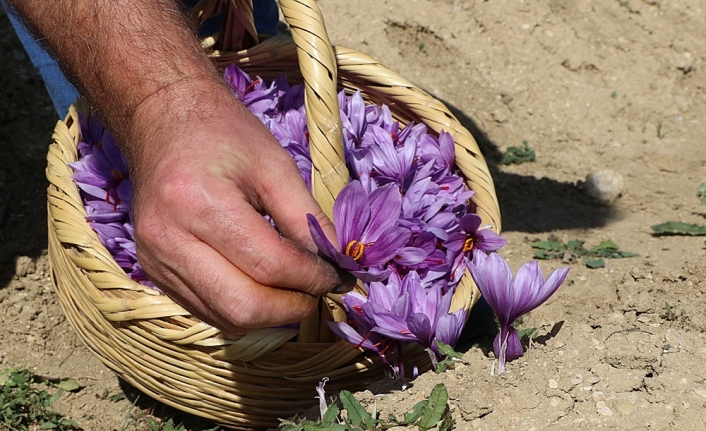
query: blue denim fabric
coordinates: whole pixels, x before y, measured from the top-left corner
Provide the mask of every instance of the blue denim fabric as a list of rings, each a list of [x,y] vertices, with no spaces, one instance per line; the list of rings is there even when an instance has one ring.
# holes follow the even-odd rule
[[[34,66],[38,69],[59,117],[63,118],[68,111],[69,106],[76,101],[79,95],[78,91],[65,77],[55,59],[50,56],[30,34],[22,22],[13,15],[12,11],[7,11],[10,21]],[[279,20],[278,9],[275,0],[253,0],[254,16],[257,32],[263,34],[276,34]],[[7,10],[4,0],[0,0],[0,4]],[[218,23],[210,23],[217,29]],[[189,5],[189,0],[184,0],[185,4]]]
[[[61,119],[67,113],[70,105],[75,102],[78,97],[78,92],[74,86],[68,81],[60,69],[57,63],[39,44],[29,33],[21,21],[20,21],[10,12],[8,14],[10,21],[34,66],[37,68],[44,82],[50,97],[59,116]],[[4,8],[5,6],[4,0],[0,0]]]

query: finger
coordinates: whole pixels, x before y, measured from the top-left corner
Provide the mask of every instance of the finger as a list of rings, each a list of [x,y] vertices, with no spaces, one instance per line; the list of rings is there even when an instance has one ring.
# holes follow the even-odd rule
[[[207,244],[195,238],[189,241],[180,241],[176,249],[172,248],[169,255],[158,254],[147,257],[138,246],[138,251],[141,260],[145,261],[145,270],[156,283],[160,287],[195,316],[217,327],[236,333],[245,328],[276,326],[301,321],[316,308],[318,298],[301,292],[268,287],[255,282]],[[161,268],[153,272],[152,267]]]
[[[229,179],[209,182],[207,197],[201,196],[206,202],[203,210],[196,213],[197,217],[182,212],[180,223],[189,228],[193,235],[211,246],[228,259],[230,265],[234,265],[241,271],[260,284],[277,287],[294,289],[314,295],[324,295],[343,283],[336,270],[322,259],[307,249],[282,236],[246,201],[244,196],[236,191],[235,185]]]
[[[306,215],[311,214],[316,218],[326,235],[333,244],[338,245],[336,231],[332,222],[324,213],[308,189],[299,172],[295,162],[291,158],[285,163],[268,158],[262,172],[277,172],[277,176],[269,175],[258,183],[260,200],[264,210],[273,218],[278,229],[287,237],[313,251],[317,251],[309,230]],[[275,162],[279,166],[273,166]]]

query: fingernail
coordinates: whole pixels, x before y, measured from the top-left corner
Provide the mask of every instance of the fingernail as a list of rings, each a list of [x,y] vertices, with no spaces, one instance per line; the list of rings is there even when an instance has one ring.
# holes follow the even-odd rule
[[[353,287],[357,284],[358,280],[353,274],[346,270],[337,266],[336,267],[336,271],[342,285],[347,286]]]
[[[354,287],[356,285],[341,285],[334,287],[330,292],[330,293],[335,294],[342,294],[350,292]]]

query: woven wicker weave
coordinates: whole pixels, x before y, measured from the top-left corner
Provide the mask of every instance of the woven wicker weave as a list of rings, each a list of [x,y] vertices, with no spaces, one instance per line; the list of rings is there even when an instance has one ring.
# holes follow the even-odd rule
[[[237,428],[253,428],[277,425],[278,418],[290,416],[315,404],[315,386],[324,377],[329,377],[328,391],[358,390],[384,376],[380,359],[332,336],[324,320],[346,320],[337,295],[324,298],[320,313],[303,322],[300,329],[257,329],[245,335],[228,335],[196,319],[164,295],[129,280],[85,220],[86,213],[68,163],[76,161],[79,138],[77,111],[72,107],[65,120],[57,124],[48,155],[47,176],[50,182],[48,193],[49,252],[54,286],[68,320],[98,358],[121,377],[154,398],[179,409]],[[250,49],[237,52],[213,51],[213,55],[219,65],[234,63],[247,72],[267,78],[287,74],[293,82],[306,83],[306,107],[314,167],[313,194],[329,215],[336,195],[349,179],[343,158],[336,89],[362,90],[365,100],[389,106],[395,118],[404,124],[413,121],[425,123],[431,130],[451,132],[456,146],[456,163],[470,188],[476,191],[474,200],[484,221],[500,231],[500,217],[492,180],[474,138],[440,102],[362,53],[330,45],[315,0],[279,0],[294,39],[273,37]],[[470,276],[466,273],[454,296],[451,311],[472,306],[480,296]],[[408,345],[403,353],[406,362],[427,369],[428,355],[415,345]],[[202,0],[199,5],[214,8],[212,0]],[[229,5],[236,7],[240,0]]]

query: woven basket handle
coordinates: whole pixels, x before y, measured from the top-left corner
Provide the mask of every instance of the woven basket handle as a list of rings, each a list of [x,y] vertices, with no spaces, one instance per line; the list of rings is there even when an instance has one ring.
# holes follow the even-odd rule
[[[349,173],[345,164],[342,131],[337,93],[337,71],[336,56],[327,34],[323,17],[316,0],[279,0],[281,10],[291,29],[293,39],[297,47],[299,66],[305,83],[305,105],[312,163],[312,193],[328,217],[332,219],[332,209],[335,198],[348,181]]]
[[[221,15],[221,28],[218,34],[210,36],[217,38],[217,48],[224,50],[239,50],[249,48],[256,45],[259,41],[254,21],[252,0],[199,0],[191,9],[191,15],[197,27],[201,27],[208,19]]]
[[[291,29],[293,39],[297,47],[299,66],[305,84],[305,105],[309,135],[310,151],[313,165],[312,174],[312,193],[326,215],[331,219],[334,199],[349,180],[349,174],[345,164],[340,115],[337,94],[337,71],[336,56],[327,34],[322,14],[316,0],[278,0],[282,12]],[[198,26],[211,17],[222,14],[226,20],[214,42],[216,49],[228,51],[239,50],[250,47],[258,41],[254,26],[252,0],[199,0],[192,10],[192,16]]]

